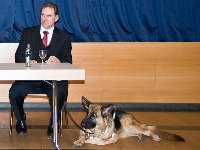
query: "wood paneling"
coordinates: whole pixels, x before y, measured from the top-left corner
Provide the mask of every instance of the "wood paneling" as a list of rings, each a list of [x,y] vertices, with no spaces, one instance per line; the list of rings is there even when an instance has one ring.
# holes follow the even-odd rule
[[[181,42],[142,42],[120,43],[114,42],[116,43],[73,43],[73,48],[72,52],[73,56],[73,64],[77,65],[86,70],[86,81],[70,81],[68,102],[80,102],[83,95],[94,102],[130,102],[163,103],[200,103],[200,43],[196,42],[189,42],[185,43]],[[3,54],[0,58],[0,62],[8,61],[9,57],[13,56],[9,61],[14,62],[14,54],[17,44],[3,43],[0,46],[0,50]],[[0,101],[8,101],[8,90],[11,82],[4,82],[4,84],[0,84],[1,93]],[[43,97],[40,96],[35,100],[43,102]],[[9,47],[12,51],[8,53],[5,47]],[[33,102],[33,98],[29,96],[28,99]],[[5,55],[6,58],[1,58]]]
[[[165,43],[74,43],[73,48],[74,63],[86,69],[86,80],[84,86],[72,85],[70,89],[71,94],[73,90],[77,92],[77,94],[74,98],[73,95],[69,95],[69,100],[74,101],[83,95],[95,101],[102,102],[153,102],[162,103],[166,102],[179,103],[196,103],[200,102],[200,84],[199,80],[200,70],[199,64],[200,56],[200,43],[175,43],[167,42]]]
[[[87,97],[98,102],[156,102],[155,87],[155,60],[156,62],[154,51],[155,51],[152,44],[148,44],[147,43],[148,47],[144,45],[138,46],[134,43],[74,43],[73,46],[73,63],[78,65],[86,69],[86,79],[84,89],[78,85],[70,85],[69,97],[69,101],[76,101],[75,99],[79,98],[79,103],[82,95]],[[77,95],[74,97],[70,94],[72,91],[76,91]],[[83,90],[83,92],[80,91]]]
[[[200,101],[200,47],[200,43],[196,43],[195,42],[191,43],[162,43],[157,45],[156,48],[156,77],[157,101],[160,102],[167,102],[172,103],[170,102],[185,103],[199,103]]]

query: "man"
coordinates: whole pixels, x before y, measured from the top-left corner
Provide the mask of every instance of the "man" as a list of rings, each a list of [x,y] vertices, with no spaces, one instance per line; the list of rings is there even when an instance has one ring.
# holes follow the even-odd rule
[[[22,35],[21,40],[15,54],[15,63],[25,63],[25,52],[27,44],[30,44],[32,54],[31,63],[37,63],[42,61],[39,57],[39,49],[47,49],[47,56],[45,59],[45,63],[56,63],[65,62],[72,63],[70,34],[63,31],[59,29],[54,26],[58,19],[58,8],[56,4],[50,3],[44,3],[41,8],[41,26],[37,26],[29,28],[24,29]],[[23,134],[27,132],[26,121],[26,117],[23,106],[24,98],[32,91],[37,88],[41,88],[46,94],[48,96],[51,109],[51,116],[49,126],[47,132],[48,135],[51,136],[53,135],[52,112],[53,108],[52,107],[52,97],[53,93],[52,89],[52,85],[44,81],[15,81],[12,85],[11,89],[9,91],[9,97],[11,106],[14,110],[15,115],[17,120],[16,125],[16,129],[17,133],[21,133]],[[58,121],[60,118],[60,113],[64,103],[66,101],[68,94],[68,81],[58,81]]]

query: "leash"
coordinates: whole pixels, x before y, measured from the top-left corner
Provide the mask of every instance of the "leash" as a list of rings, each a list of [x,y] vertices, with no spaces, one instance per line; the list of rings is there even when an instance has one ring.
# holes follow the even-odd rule
[[[65,117],[66,123],[68,126],[68,116],[67,118],[68,114],[70,118],[75,125],[81,130],[88,134],[93,134],[95,133],[89,132],[87,131],[76,122],[71,115],[69,110],[67,108],[67,103],[64,103]],[[46,80],[43,81],[47,83],[49,83],[47,84],[53,85],[53,84]]]
[[[65,119],[68,126],[68,114],[69,116],[72,121],[76,126],[77,127],[84,132],[88,134],[95,134],[91,132],[89,132],[87,131],[74,120],[68,108],[67,107],[67,103],[64,103],[65,117]]]
[[[64,103],[65,117],[66,123],[68,126],[68,116],[67,118],[68,114],[70,118],[75,125],[81,130],[88,134],[93,134],[95,133],[89,132],[87,131],[76,122],[71,115],[69,110],[67,108],[67,103]],[[46,80],[43,81],[47,83],[49,83],[47,84],[53,85],[53,84]]]

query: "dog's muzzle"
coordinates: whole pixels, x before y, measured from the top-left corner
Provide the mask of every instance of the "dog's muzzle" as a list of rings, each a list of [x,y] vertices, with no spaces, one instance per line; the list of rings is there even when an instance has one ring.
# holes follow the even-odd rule
[[[97,125],[89,119],[85,118],[81,123],[81,126],[86,129],[91,129],[95,127]]]

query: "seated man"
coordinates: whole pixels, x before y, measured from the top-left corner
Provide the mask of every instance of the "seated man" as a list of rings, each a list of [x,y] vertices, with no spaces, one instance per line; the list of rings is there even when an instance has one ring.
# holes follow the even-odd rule
[[[25,52],[27,44],[30,44],[32,54],[31,63],[41,62],[41,59],[39,57],[39,49],[47,49],[47,56],[45,59],[45,63],[56,63],[65,62],[72,63],[71,48],[71,36],[70,34],[59,29],[54,26],[58,19],[58,8],[56,4],[50,3],[44,3],[41,8],[41,24],[42,25],[24,29],[22,35],[21,40],[15,54],[15,63],[25,63]],[[44,81],[15,81],[9,91],[9,97],[11,106],[14,110],[15,115],[17,120],[16,125],[16,129],[17,133],[27,133],[26,121],[26,117],[23,106],[24,98],[32,91],[37,88],[41,88],[46,94],[48,96],[51,109],[51,116],[49,126],[47,132],[47,134],[51,136],[53,135],[52,112],[53,108],[52,107],[53,93],[52,89],[52,85]],[[68,81],[58,81],[58,121],[60,118],[60,114],[64,103],[67,99],[68,93]]]

